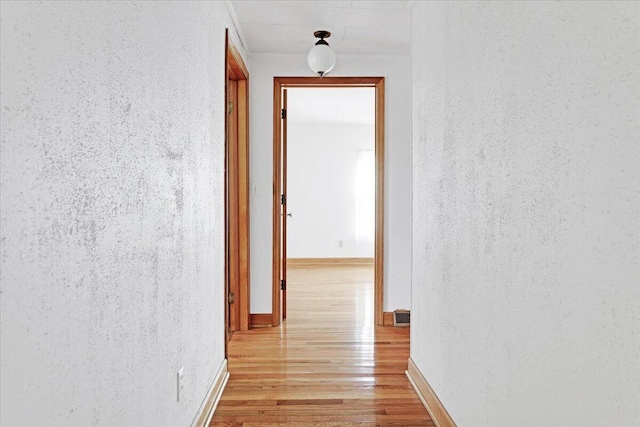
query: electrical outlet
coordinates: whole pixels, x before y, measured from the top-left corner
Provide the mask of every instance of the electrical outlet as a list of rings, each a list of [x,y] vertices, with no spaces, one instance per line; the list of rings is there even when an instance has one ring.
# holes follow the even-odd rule
[[[252,195],[257,195],[258,191],[257,184],[253,184],[252,187]]]
[[[338,247],[342,247],[344,246],[344,242],[343,240],[339,240],[338,243]]]
[[[183,379],[185,378],[183,377],[184,371],[184,367],[181,367],[177,373],[177,401],[179,402],[183,391],[184,385]]]

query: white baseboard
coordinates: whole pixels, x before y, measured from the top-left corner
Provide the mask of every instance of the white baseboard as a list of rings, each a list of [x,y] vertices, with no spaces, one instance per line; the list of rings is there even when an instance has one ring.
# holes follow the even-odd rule
[[[223,392],[228,380],[229,376],[227,361],[225,358],[216,375],[209,391],[201,407],[192,424],[192,427],[205,427],[209,425]]]
[[[429,384],[419,369],[410,357],[408,363],[408,367],[406,374],[409,380],[432,419],[434,423],[437,427],[456,427],[456,425]]]

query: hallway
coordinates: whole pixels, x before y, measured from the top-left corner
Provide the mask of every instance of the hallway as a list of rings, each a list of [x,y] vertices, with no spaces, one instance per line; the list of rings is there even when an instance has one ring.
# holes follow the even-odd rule
[[[231,375],[212,421],[211,426],[352,426],[430,426],[434,425],[404,373],[409,355],[409,328],[373,327],[373,270],[372,266],[288,267],[288,320],[279,328],[264,328],[234,333],[229,348],[229,368]]]

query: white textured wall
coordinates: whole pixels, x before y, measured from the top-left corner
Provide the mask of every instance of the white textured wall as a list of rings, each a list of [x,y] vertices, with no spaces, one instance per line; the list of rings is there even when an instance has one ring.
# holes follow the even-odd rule
[[[224,358],[223,304],[224,30],[229,21],[225,3],[219,2],[2,2],[1,115],[1,223],[2,227],[1,340],[1,425],[6,426],[146,426],[150,425],[185,426],[192,422]],[[184,365],[184,399],[176,403],[176,371]]]
[[[409,308],[411,296],[411,227],[410,223],[411,143],[410,138],[411,78],[409,58],[405,56],[377,57],[362,55],[338,55],[336,66],[330,76],[384,76],[386,85],[385,162],[385,216],[384,311],[391,311],[397,308]],[[251,79],[250,98],[250,150],[251,186],[256,186],[257,194],[251,195],[251,313],[271,313],[272,226],[273,156],[273,76],[313,76],[306,62],[306,55],[282,55],[274,54],[250,56]]]
[[[416,2],[413,8],[413,262],[411,355],[459,426],[638,426],[640,409],[640,3],[624,2]]]
[[[288,163],[287,209],[293,216],[287,220],[287,257],[292,258],[342,258],[357,257],[374,258],[374,240],[368,242],[356,238],[356,183],[359,150],[375,151],[375,125],[362,123],[298,122],[291,118],[287,123],[288,147],[287,151]],[[288,93],[288,110],[293,111],[297,104],[305,101],[303,97],[295,97],[295,88]],[[375,186],[375,177],[371,176],[370,186]],[[374,217],[375,211],[372,205],[370,214]],[[344,244],[339,246],[339,240]],[[371,102],[375,101],[372,95]]]

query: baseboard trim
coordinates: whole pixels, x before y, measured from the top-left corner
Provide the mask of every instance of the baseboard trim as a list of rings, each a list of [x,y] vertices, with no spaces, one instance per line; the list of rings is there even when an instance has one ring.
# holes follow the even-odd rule
[[[229,378],[227,359],[224,360],[216,375],[209,391],[201,407],[192,424],[192,427],[205,427],[209,425],[223,392]]]
[[[287,258],[287,265],[293,266],[302,265],[370,265],[374,265],[374,258]]]
[[[456,427],[456,425],[429,384],[411,358],[408,358],[408,367],[406,374],[409,380],[432,419],[437,427]]]
[[[383,325],[386,326],[394,326],[394,312],[383,312]]]
[[[273,326],[273,320],[272,313],[261,313],[257,314],[250,314],[250,328],[263,327],[269,327]]]

